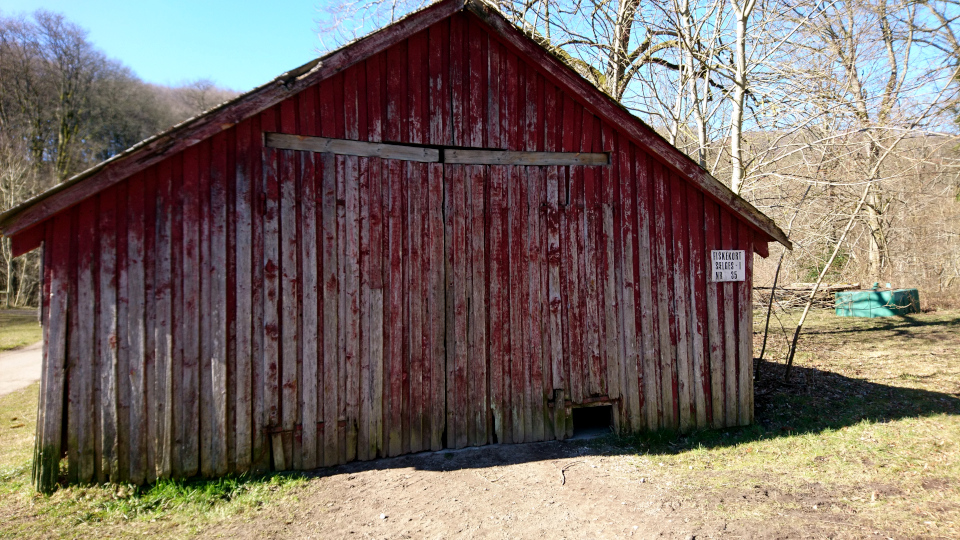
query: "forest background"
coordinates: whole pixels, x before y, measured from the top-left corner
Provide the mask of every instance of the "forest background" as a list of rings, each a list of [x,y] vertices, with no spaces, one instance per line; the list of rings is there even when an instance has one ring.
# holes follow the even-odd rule
[[[960,299],[960,0],[871,0],[850,2],[815,0],[668,0],[661,2],[588,0],[494,1],[514,23],[643,120],[785,229],[796,249],[772,248],[770,258],[757,260],[756,287],[819,281],[918,287],[926,307],[959,307]],[[58,14],[41,11],[30,14],[0,14],[0,211],[11,207],[142,140],[237,95],[204,79],[173,87],[145,83],[118,61],[108,58],[87,40],[86,31]],[[318,51],[329,50],[424,5],[420,0],[336,0],[320,7]],[[11,260],[8,238],[0,242],[0,303],[18,306],[37,305],[39,261],[36,252]]]

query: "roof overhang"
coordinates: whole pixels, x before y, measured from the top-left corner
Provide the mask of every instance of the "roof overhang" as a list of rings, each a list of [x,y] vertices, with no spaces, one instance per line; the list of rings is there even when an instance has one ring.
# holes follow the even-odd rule
[[[40,245],[43,236],[35,227],[58,213],[178,152],[233,126],[245,119],[283,101],[310,86],[378,53],[436,23],[464,10],[473,14],[493,33],[522,55],[536,58],[544,69],[544,75],[554,83],[580,97],[596,114],[617,127],[639,144],[658,156],[670,167],[698,186],[710,197],[739,216],[757,231],[760,242],[776,241],[792,250],[792,245],[787,236],[770,218],[736,194],[613,99],[598,89],[555,55],[525,35],[492,6],[481,0],[441,0],[388,26],[285,73],[267,83],[139,143],[119,154],[0,214],[0,233],[15,238],[14,252],[19,255]],[[766,246],[758,245],[756,251],[765,256]]]

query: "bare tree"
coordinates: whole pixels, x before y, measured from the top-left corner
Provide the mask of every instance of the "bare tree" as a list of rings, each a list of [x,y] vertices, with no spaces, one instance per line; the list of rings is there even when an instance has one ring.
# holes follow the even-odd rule
[[[34,13],[31,21],[25,18],[5,19],[0,22],[0,77],[3,94],[0,98],[4,103],[2,110],[4,125],[19,123],[28,128],[31,156],[35,168],[40,171],[49,163],[58,179],[64,179],[77,171],[77,136],[86,120],[95,82],[100,76],[105,65],[105,57],[86,41],[86,31],[65,20],[62,15],[41,10]]]

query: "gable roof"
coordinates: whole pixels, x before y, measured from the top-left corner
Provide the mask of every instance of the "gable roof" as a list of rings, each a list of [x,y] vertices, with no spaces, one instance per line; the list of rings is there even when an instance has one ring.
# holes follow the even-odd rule
[[[772,220],[732,191],[622,106],[590,83],[565,63],[519,30],[493,7],[482,0],[441,0],[388,26],[288,72],[267,83],[139,143],[119,154],[0,214],[0,233],[9,236],[18,235],[58,213],[178,152],[233,126],[245,119],[283,101],[304,89],[384,50],[391,46],[461,11],[471,12],[493,33],[522,54],[536,59],[544,69],[544,75],[583,100],[597,115],[614,125],[641,146],[646,148],[720,204],[734,212],[754,228],[791,250],[793,246],[785,234]],[[40,236],[35,234],[14,248],[16,252],[22,253],[40,245]]]

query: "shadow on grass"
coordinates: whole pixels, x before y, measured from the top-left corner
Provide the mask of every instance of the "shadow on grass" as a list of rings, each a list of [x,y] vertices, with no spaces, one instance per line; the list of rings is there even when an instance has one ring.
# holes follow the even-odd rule
[[[814,368],[794,366],[791,384],[782,383],[783,365],[765,362],[762,368],[765,378],[756,385],[755,424],[746,427],[699,431],[687,434],[665,431],[619,437],[612,435],[589,440],[578,439],[565,441],[512,445],[498,445],[424,453],[330,467],[307,473],[311,477],[322,477],[366,471],[405,468],[434,471],[483,468],[590,455],[675,454],[699,447],[707,449],[838,429],[867,421],[878,423],[943,414],[960,415],[960,397],[952,394],[884,385]]]
[[[960,395],[927,390],[886,385],[815,368],[794,365],[790,383],[783,383],[784,364],[764,362],[759,367],[764,377],[755,385],[755,424],[743,428],[697,432],[686,437],[686,448],[702,446],[707,448],[760,440],[836,430],[863,422],[882,423],[903,419],[942,415],[960,415]],[[675,450],[651,447],[650,451],[679,451],[684,448]]]
[[[960,316],[943,319],[933,319],[929,317],[919,317],[915,315],[907,314],[899,316],[871,318],[867,319],[859,318],[840,318],[834,319],[862,323],[858,326],[823,329],[811,328],[804,334],[829,335],[858,334],[858,333],[883,331],[892,332],[893,337],[915,339],[924,339],[925,335],[922,327],[942,327],[942,331],[960,331]]]

